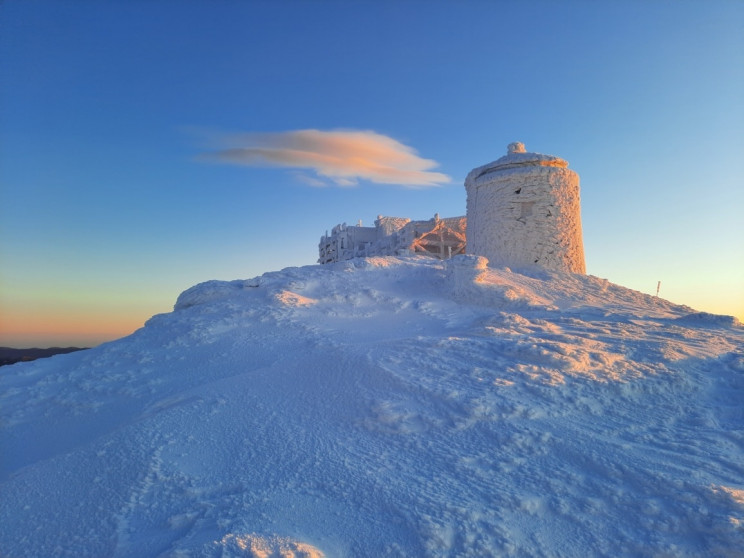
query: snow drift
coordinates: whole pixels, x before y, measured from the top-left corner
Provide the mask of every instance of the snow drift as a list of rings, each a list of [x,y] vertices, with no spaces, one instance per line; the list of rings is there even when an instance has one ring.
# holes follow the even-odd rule
[[[732,318],[703,314],[589,276],[486,268],[484,259],[464,255],[446,263],[424,258],[377,258],[282,270],[247,281],[207,282],[183,292],[172,313],[155,316],[135,334],[88,351],[5,367],[0,374],[0,555],[5,556],[354,556],[740,556],[744,547],[744,328]]]

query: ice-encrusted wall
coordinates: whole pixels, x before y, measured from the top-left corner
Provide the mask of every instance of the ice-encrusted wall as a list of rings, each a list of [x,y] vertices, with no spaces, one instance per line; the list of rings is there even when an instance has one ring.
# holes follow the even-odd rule
[[[465,227],[465,217],[440,218],[438,213],[433,219],[416,221],[406,218],[379,216],[375,222],[375,227],[362,227],[361,222],[356,226],[349,226],[344,223],[334,226],[329,236],[328,232],[320,238],[318,263],[325,264],[361,257],[418,254],[434,257],[444,260],[465,252],[466,246]]]
[[[526,152],[523,144],[516,142],[509,145],[507,155],[487,165],[477,168],[470,172],[465,181],[467,196],[467,250],[469,254],[486,257],[491,265],[517,267],[538,266],[554,270],[575,273],[586,273],[580,213],[579,175],[567,168],[568,162],[555,156]]]

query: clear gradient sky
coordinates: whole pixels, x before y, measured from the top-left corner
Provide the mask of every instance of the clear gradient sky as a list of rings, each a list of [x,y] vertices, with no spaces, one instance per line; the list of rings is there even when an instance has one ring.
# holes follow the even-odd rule
[[[744,316],[744,3],[740,1],[496,2],[412,1],[332,2],[6,0],[0,3],[0,346],[94,345],[133,332],[153,314],[170,311],[179,292],[204,280],[249,278],[267,271],[316,263],[318,237],[339,222],[371,224],[377,214],[424,219],[465,214],[464,178],[471,169],[501,157],[510,141],[524,141],[528,150],[564,157],[581,177],[584,240],[588,273],[653,295],[661,279],[661,297],[704,311]],[[374,152],[385,172],[369,171],[370,162],[354,151]],[[348,151],[340,163],[333,149]],[[299,130],[317,130],[309,140]]]

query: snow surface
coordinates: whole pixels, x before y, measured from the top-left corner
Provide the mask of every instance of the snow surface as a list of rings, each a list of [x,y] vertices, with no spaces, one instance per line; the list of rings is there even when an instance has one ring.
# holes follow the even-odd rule
[[[446,262],[421,257],[368,259],[282,270],[247,281],[201,283],[181,294],[173,313],[158,315],[129,337],[86,351],[5,367],[0,372],[0,555],[9,557],[288,556],[742,556],[744,545],[744,329],[734,318],[704,314],[588,276],[486,268],[484,259],[466,255]]]

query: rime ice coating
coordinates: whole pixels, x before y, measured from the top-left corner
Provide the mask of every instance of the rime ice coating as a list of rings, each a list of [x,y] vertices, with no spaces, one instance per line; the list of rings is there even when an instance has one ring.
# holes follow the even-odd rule
[[[524,144],[520,142],[511,142],[507,147],[508,153],[525,153],[526,151]]]
[[[471,171],[465,181],[467,196],[467,250],[469,254],[487,257],[491,265],[515,267],[537,266],[557,271],[585,274],[585,264],[580,212],[579,175],[566,167],[568,163],[559,157],[527,152],[523,144],[515,142],[508,145],[508,154],[495,161]]]

